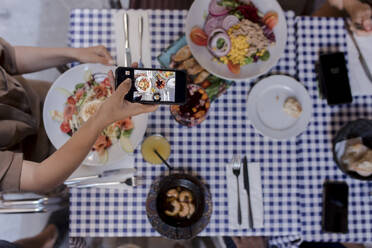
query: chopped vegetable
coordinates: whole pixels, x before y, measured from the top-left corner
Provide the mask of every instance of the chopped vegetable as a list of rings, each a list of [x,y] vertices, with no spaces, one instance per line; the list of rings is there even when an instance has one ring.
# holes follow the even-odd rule
[[[206,46],[207,44],[208,37],[207,35],[201,28],[197,27],[193,27],[190,33],[190,38],[194,44],[201,46]]]
[[[229,52],[231,48],[231,42],[229,37],[226,32],[222,29],[215,29],[212,34],[208,37],[208,48],[212,54],[216,56],[217,57],[221,57],[226,56]]]
[[[266,61],[270,58],[270,54],[269,51],[266,50],[260,58],[262,61]]]
[[[229,15],[225,17],[222,23],[223,30],[224,28],[226,31],[233,26],[239,23],[239,18],[235,17],[237,16],[231,15]]]
[[[227,65],[229,70],[233,73],[235,74],[239,74],[240,72],[240,65],[238,64],[233,64],[230,60]]]
[[[76,90],[84,87],[85,83],[78,83],[80,84],[76,84],[75,87]]]
[[[123,150],[129,153],[133,153],[134,152],[134,148],[129,138],[125,136],[121,136],[120,140],[119,141],[121,146]]]
[[[223,6],[227,8],[237,8],[240,4],[234,0],[223,0],[219,2],[218,1],[218,5]]]
[[[211,0],[211,1],[209,5],[209,13],[213,16],[219,16],[226,15],[229,11],[228,9],[223,6],[220,6],[217,2],[217,0]]]

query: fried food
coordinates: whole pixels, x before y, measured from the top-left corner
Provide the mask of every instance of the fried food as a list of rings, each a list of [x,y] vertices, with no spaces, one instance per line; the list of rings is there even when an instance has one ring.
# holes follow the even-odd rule
[[[185,60],[189,58],[190,56],[191,58],[191,53],[190,49],[188,45],[187,45],[183,47],[179,50],[177,52],[173,57],[172,55],[172,60],[176,62],[180,62]]]
[[[198,64],[197,64],[192,67],[187,69],[187,73],[190,75],[196,75],[200,73],[200,72],[204,70],[203,67],[202,67]]]
[[[184,202],[192,202],[193,200],[193,198],[191,192],[187,190],[183,190],[179,195],[179,201]]]
[[[197,76],[194,81],[195,84],[199,84],[205,81],[208,77],[210,75],[209,72],[208,72],[204,70],[200,72]]]
[[[285,101],[283,107],[284,112],[286,112],[286,113],[294,118],[298,118],[301,115],[302,111],[302,107],[300,103],[296,98],[292,97],[288,97]]]
[[[181,204],[176,200],[172,200],[170,203],[173,208],[173,210],[165,210],[165,214],[169,216],[175,216],[180,213],[181,208]]]
[[[191,218],[192,216],[195,212],[195,206],[193,202],[193,196],[191,192],[188,190],[180,188],[182,187],[178,187],[168,190],[166,193],[166,197],[167,197],[166,201],[169,205],[169,209],[165,209],[164,213],[169,216],[174,217],[178,216],[180,218]]]

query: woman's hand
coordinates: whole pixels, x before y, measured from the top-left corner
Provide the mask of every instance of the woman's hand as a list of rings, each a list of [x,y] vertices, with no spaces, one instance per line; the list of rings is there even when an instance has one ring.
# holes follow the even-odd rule
[[[114,65],[114,61],[108,51],[104,46],[100,45],[99,46],[95,46],[86,48],[75,48],[75,54],[74,52],[75,59],[82,63],[99,63],[107,65]]]
[[[144,113],[151,112],[155,111],[158,107],[157,105],[148,105],[136,103],[132,103],[124,99],[125,95],[129,92],[132,84],[131,79],[128,78],[120,84],[120,85],[112,95],[102,104],[97,113],[96,116],[99,119],[103,126],[103,128],[116,121],[124,119],[131,116],[135,116]],[[114,78],[113,73],[111,70],[108,75],[111,85],[114,85]]]
[[[351,20],[349,23],[351,27],[351,30],[357,34],[362,36],[371,35],[372,33],[372,9],[370,5],[368,4],[363,3],[358,0],[344,0],[343,5],[344,5],[344,9],[347,11],[350,16]]]

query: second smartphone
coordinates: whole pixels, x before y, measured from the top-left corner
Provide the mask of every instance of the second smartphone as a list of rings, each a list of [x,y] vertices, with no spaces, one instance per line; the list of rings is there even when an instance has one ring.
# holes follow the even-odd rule
[[[178,70],[169,70],[142,68],[118,67],[115,72],[116,76],[116,82],[115,87],[117,88],[125,79],[130,78],[132,81],[132,86],[125,99],[131,102],[145,103],[148,104],[182,104],[186,102],[186,72]]]

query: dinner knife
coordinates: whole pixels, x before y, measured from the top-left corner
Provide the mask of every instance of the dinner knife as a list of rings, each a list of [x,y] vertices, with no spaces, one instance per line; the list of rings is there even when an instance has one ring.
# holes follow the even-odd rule
[[[139,67],[141,68],[143,67],[142,56],[142,50],[143,34],[143,17],[141,16],[139,16],[139,35],[140,39],[139,50]]]
[[[67,185],[70,185],[78,183],[82,181],[99,178],[107,177],[113,175],[119,175],[132,174],[136,172],[136,169],[134,168],[123,168],[121,169],[116,169],[104,171],[102,173],[95,175],[79,177],[70,179],[65,181],[66,186]]]
[[[131,55],[129,45],[129,24],[128,15],[126,11],[123,16],[123,22],[125,39],[124,46],[124,65],[125,67],[129,67],[131,64]]]
[[[243,173],[244,185],[244,189],[246,190],[248,198],[249,216],[249,227],[252,228],[253,228],[253,217],[251,204],[250,191],[249,181],[248,168],[247,158],[248,157],[244,156],[243,161]]]
[[[360,62],[361,62],[362,67],[365,72],[367,76],[370,81],[371,83],[372,81],[372,75],[370,71],[367,63],[364,57],[356,40],[352,31],[351,30],[349,23],[345,20],[346,29],[354,44],[357,50]]]

